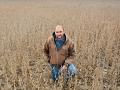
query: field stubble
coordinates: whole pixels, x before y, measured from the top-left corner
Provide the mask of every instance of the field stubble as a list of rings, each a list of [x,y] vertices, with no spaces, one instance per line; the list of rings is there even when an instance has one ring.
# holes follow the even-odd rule
[[[50,69],[46,62],[46,58],[43,53],[43,46],[45,41],[52,31],[54,31],[54,27],[58,24],[62,24],[65,28],[65,32],[72,38],[75,44],[76,52],[76,64],[79,72],[75,79],[70,81],[66,90],[119,90],[120,84],[120,8],[118,7],[107,6],[105,7],[93,6],[95,7],[87,6],[80,6],[74,7],[66,6],[68,7],[63,6],[59,6],[55,5],[55,6],[49,4],[31,3],[20,3],[1,3],[0,6],[0,90],[59,90],[64,90],[63,85],[64,83],[61,75],[58,85],[53,85],[50,79]]]

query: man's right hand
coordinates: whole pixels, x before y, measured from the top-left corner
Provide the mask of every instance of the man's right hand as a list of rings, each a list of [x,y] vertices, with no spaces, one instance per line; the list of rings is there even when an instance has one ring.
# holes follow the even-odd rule
[[[60,70],[62,72],[66,70],[67,70],[67,66],[65,65],[63,65]]]

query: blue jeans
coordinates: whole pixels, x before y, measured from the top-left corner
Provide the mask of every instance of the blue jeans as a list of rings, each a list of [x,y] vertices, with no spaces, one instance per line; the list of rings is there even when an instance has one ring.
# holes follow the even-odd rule
[[[52,71],[51,72],[52,78],[54,81],[57,80],[60,74],[60,68],[59,68],[55,65],[51,65]],[[69,64],[68,67],[68,72],[69,76],[75,75],[77,72],[76,66],[73,64]]]

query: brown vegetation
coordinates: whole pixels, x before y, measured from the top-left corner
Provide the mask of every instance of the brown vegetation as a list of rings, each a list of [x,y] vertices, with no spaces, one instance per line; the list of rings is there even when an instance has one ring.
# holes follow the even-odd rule
[[[58,3],[56,2],[50,2],[49,0],[46,2],[43,1],[39,2],[1,2],[0,5],[0,90],[65,90],[63,89],[70,90],[120,90],[120,13],[119,0],[117,3],[117,0],[111,3],[103,3],[101,2],[97,3],[75,2],[71,3],[67,3],[63,1]],[[47,38],[54,29],[57,24],[61,24],[65,27],[65,32],[73,39],[76,47],[76,63],[78,70],[78,74],[74,80],[70,80],[67,87],[64,87],[63,75],[61,76],[57,85],[52,83],[50,77],[50,68],[46,62],[45,63],[46,59],[43,53],[43,46]]]

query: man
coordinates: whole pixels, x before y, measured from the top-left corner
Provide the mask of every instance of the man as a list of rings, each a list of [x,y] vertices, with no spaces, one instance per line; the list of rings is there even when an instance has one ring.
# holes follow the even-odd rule
[[[45,44],[44,47],[44,52],[48,59],[48,63],[49,62],[52,69],[51,74],[53,80],[55,80],[53,81],[58,80],[59,75],[61,71],[62,70],[63,70],[67,69],[70,76],[74,76],[76,73],[76,68],[74,64],[73,65],[74,61],[75,53],[73,41],[72,43],[71,41],[66,35],[64,32],[64,30],[62,26],[61,25],[57,25],[54,32],[53,33],[48,39]]]

